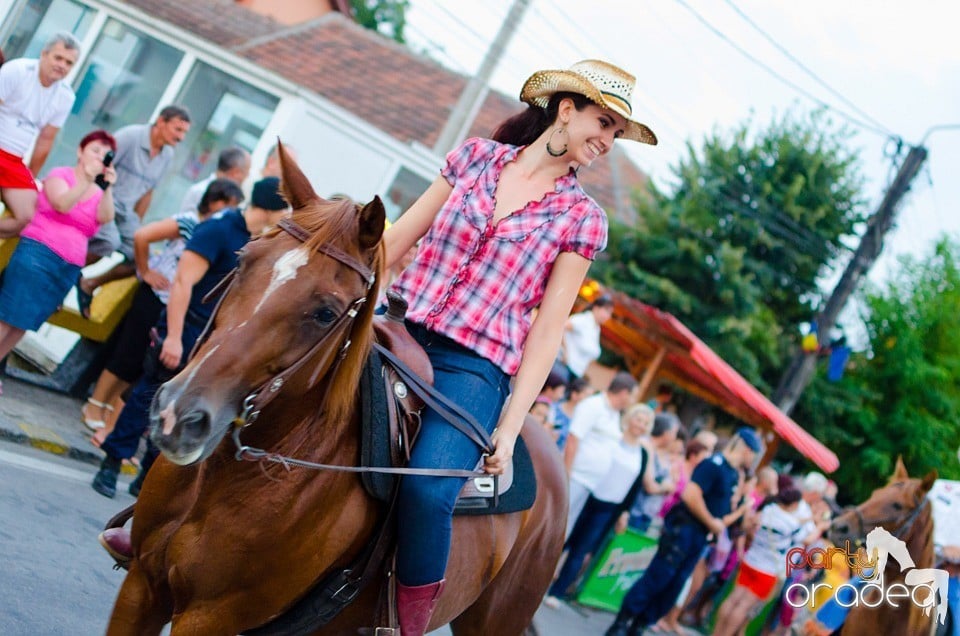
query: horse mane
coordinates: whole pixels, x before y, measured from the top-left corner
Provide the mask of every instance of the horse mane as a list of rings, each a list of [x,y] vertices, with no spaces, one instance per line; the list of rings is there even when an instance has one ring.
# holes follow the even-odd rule
[[[385,252],[382,240],[374,248],[375,252],[370,266],[375,276],[375,281],[366,295],[366,300],[360,308],[349,336],[351,344],[335,375],[328,386],[324,410],[327,417],[334,421],[344,421],[355,407],[356,387],[370,350],[373,336],[372,324],[385,257]],[[308,204],[294,210],[292,218],[311,235],[304,245],[313,253],[319,245],[334,244],[349,252],[357,250],[356,241],[358,235],[360,206],[348,197],[336,197],[330,200],[316,198]],[[361,262],[365,261],[364,255],[360,254]]]

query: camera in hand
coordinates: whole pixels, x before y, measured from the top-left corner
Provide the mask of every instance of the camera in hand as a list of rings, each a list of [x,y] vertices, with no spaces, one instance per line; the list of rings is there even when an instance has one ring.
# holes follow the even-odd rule
[[[103,172],[95,177],[95,184],[103,190],[106,190],[109,184],[105,179]],[[105,168],[111,165],[115,155],[114,151],[110,150],[104,155],[103,164]]]

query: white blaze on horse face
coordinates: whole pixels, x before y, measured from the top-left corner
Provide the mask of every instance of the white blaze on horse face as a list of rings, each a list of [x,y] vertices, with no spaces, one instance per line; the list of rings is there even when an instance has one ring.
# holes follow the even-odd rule
[[[273,274],[269,284],[263,296],[255,308],[254,313],[257,313],[268,299],[272,293],[285,283],[296,278],[297,272],[301,267],[307,264],[309,257],[309,253],[306,248],[301,247],[290,251],[278,258],[273,267]]]
[[[175,400],[171,400],[163,410],[159,414],[162,425],[162,430],[164,435],[170,435],[176,425],[175,406]]]

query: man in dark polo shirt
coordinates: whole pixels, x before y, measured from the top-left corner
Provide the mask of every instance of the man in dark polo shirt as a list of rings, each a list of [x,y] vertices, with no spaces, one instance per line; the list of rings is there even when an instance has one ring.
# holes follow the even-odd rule
[[[156,328],[162,344],[151,368],[145,368],[143,377],[133,388],[118,417],[114,429],[100,447],[107,454],[91,486],[106,497],[114,497],[121,461],[132,457],[138,449],[139,441],[149,422],[149,409],[154,396],[164,382],[175,375],[186,363],[186,359],[209,319],[215,303],[204,303],[203,298],[237,265],[237,253],[252,236],[259,236],[265,228],[275,225],[290,209],[278,191],[280,180],[272,176],[254,184],[249,207],[242,211],[235,208],[225,209],[195,228],[180,259],[166,308],[161,315]],[[130,487],[131,494],[137,495],[144,477],[156,457],[156,450],[148,448],[140,473]]]
[[[689,576],[702,555],[709,534],[718,535],[743,514],[744,508],[731,512],[732,500],[739,482],[740,470],[751,465],[761,448],[759,436],[752,428],[740,428],[721,454],[716,454],[697,465],[681,496],[681,502],[670,511],[665,519],[656,554],[641,578],[635,582],[625,597],[614,623],[606,632],[606,636],[640,636],[646,627],[654,624],[670,610]]]

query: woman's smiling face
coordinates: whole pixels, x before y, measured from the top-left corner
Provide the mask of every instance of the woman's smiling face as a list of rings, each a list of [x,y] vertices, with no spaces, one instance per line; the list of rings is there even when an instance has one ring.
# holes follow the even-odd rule
[[[567,119],[565,126],[569,136],[568,140],[569,160],[583,166],[590,166],[594,160],[610,151],[615,140],[623,135],[627,124],[626,119],[618,113],[594,104],[588,104],[579,112],[571,105],[569,109],[560,108],[560,120]]]

